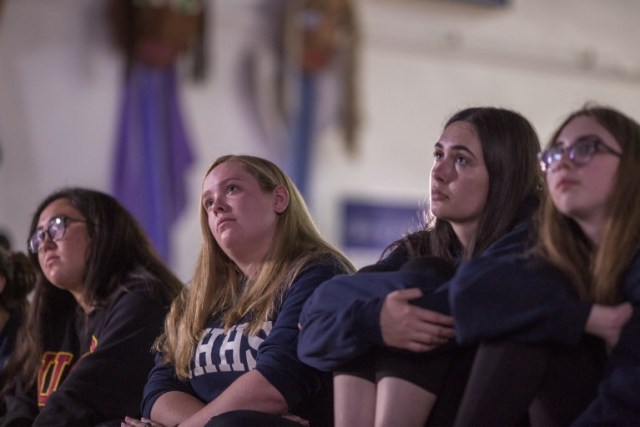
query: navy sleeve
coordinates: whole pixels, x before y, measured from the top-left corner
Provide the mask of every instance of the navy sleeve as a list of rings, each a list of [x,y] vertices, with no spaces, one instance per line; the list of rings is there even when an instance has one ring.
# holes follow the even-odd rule
[[[352,276],[337,276],[321,285],[315,293],[310,297],[303,310],[301,318],[302,329],[298,351],[300,357],[304,362],[321,370],[332,371],[375,346],[384,346],[380,328],[380,314],[384,300],[389,293],[396,290],[418,287],[423,291],[424,296],[412,303],[424,308],[450,315],[449,298],[449,289],[451,282],[439,283],[437,287],[425,281],[423,275],[401,271],[383,271],[388,264],[398,269],[407,259],[407,254],[400,248],[378,263],[380,271],[357,273]],[[512,255],[523,252],[529,242],[530,224],[523,222],[484,251],[487,256],[499,257],[508,254]]]
[[[496,258],[501,257],[514,257],[522,254],[533,244],[533,232],[534,228],[530,222],[526,221],[518,224],[509,232],[500,238],[491,245],[482,253],[481,257],[492,257]]]
[[[163,394],[170,391],[177,391],[186,393],[198,398],[188,382],[180,381],[175,374],[175,365],[162,363],[162,354],[157,353],[155,357],[155,364],[149,375],[147,383],[144,388],[141,407],[142,416],[146,417],[150,417],[152,408],[157,399]]]
[[[566,277],[557,269],[544,261],[531,258],[495,257],[483,256],[470,261],[461,266],[451,283],[449,298],[454,316],[458,343],[464,344],[500,338],[508,338],[517,342],[532,343],[553,342],[563,344],[577,344],[581,338],[591,308],[589,304],[579,301],[572,291]]]
[[[640,419],[640,312],[638,308],[640,304],[640,257],[636,254],[635,261],[623,284],[624,297],[634,305],[634,312],[632,317],[623,329],[619,342],[612,352],[608,362],[605,375],[599,387],[597,396],[583,414],[574,422],[574,426],[637,425]]]
[[[376,345],[384,345],[381,334],[379,318],[384,299],[392,291],[414,287],[424,288],[424,276],[413,272],[372,272],[358,273],[351,276],[343,275],[337,276],[321,285],[305,304],[300,320],[302,327],[298,349],[299,356],[302,361],[321,370],[332,371]]]
[[[144,384],[154,361],[150,351],[155,338],[161,331],[167,308],[141,289],[122,293],[109,307],[104,319],[101,330],[96,330],[97,340],[95,351],[84,356],[74,367],[55,393],[50,396],[45,407],[41,409],[34,425],[93,425],[106,420],[122,419],[126,415],[138,416]]]
[[[302,307],[305,302],[318,285],[338,273],[345,272],[332,264],[319,264],[306,267],[294,281],[284,297],[282,306],[274,322],[273,328],[258,350],[256,368],[282,395],[291,409],[311,398],[325,388],[327,383],[326,375],[302,363],[297,355],[297,348],[299,332],[298,324]]]

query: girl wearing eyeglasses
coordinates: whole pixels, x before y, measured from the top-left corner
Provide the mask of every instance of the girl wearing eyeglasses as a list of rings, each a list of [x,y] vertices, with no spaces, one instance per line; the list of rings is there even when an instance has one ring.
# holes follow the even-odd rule
[[[35,275],[29,259],[25,254],[18,252],[12,252],[0,247],[0,388],[5,382],[5,364],[14,350],[18,328],[23,322],[28,305],[27,297],[34,287]],[[0,402],[0,414],[4,413],[3,406]]]
[[[42,202],[33,216],[28,243],[31,259],[36,268],[36,285],[32,303],[14,355],[9,364],[17,373],[6,382],[4,400],[8,410],[0,424],[46,426],[55,425],[86,426],[123,418],[127,414],[138,413],[144,385],[153,361],[150,349],[162,326],[171,301],[182,290],[182,284],[162,263],[134,218],[112,196],[88,189],[70,188],[53,193]]]
[[[453,284],[451,297],[459,341],[465,343],[485,341],[479,353],[483,361],[472,376],[458,416],[458,425],[508,425],[528,411],[533,425],[637,425],[640,417],[640,316],[633,308],[640,300],[640,124],[614,109],[588,105],[570,115],[555,132],[548,147],[540,156],[548,193],[540,213],[537,245],[529,256],[508,260],[474,260],[463,266]]]

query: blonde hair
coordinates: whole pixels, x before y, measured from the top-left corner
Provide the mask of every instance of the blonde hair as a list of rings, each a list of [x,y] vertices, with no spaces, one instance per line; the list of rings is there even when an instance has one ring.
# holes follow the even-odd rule
[[[205,177],[217,166],[226,162],[237,162],[256,178],[263,192],[272,192],[278,186],[283,186],[289,193],[289,205],[279,217],[276,232],[268,252],[253,278],[243,286],[244,277],[237,267],[218,245],[210,232],[204,207],[200,204],[200,220],[203,239],[193,278],[189,286],[173,304],[165,323],[165,333],[156,341],[155,349],[164,353],[165,361],[174,363],[178,378],[187,379],[193,353],[207,322],[212,315],[219,315],[226,330],[242,319],[248,318],[247,334],[255,335],[263,322],[271,318],[281,304],[283,295],[298,274],[312,262],[327,261],[336,263],[350,273],[355,269],[345,256],[337,249],[322,238],[313,221],[302,197],[291,180],[273,163],[261,158],[245,155],[229,155],[218,158],[206,172]]]
[[[539,216],[539,239],[538,250],[554,264],[564,271],[570,278],[579,297],[584,300],[607,304],[619,302],[621,298],[619,288],[620,281],[625,273],[632,258],[638,249],[640,241],[640,194],[636,191],[640,185],[640,125],[632,119],[612,108],[594,105],[588,105],[568,116],[552,137],[548,145],[555,143],[561,131],[576,117],[586,116],[594,120],[612,134],[621,147],[622,154],[615,178],[615,182],[609,196],[609,207],[601,242],[595,249],[575,221],[561,213],[554,205],[548,194],[545,199]]]

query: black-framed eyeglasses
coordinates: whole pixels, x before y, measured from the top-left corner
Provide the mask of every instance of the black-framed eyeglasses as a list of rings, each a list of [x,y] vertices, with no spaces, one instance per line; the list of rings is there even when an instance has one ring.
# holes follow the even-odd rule
[[[589,135],[581,138],[568,147],[564,147],[560,145],[553,145],[539,154],[538,157],[542,171],[545,172],[554,164],[562,160],[566,152],[568,157],[576,166],[583,166],[589,163],[596,153],[608,153],[621,158],[622,154],[616,151],[603,142],[600,138],[594,135]]]
[[[28,241],[28,249],[30,253],[35,254],[37,253],[44,241],[47,234],[52,241],[59,241],[64,235],[69,222],[82,222],[86,223],[88,221],[68,217],[64,215],[58,215],[51,219],[45,228],[37,229]]]

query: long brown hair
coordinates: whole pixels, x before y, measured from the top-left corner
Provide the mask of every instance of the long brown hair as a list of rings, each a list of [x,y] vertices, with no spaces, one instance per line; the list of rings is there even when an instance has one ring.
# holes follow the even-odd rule
[[[462,121],[472,125],[481,143],[484,161],[489,175],[489,187],[485,209],[482,215],[474,241],[470,248],[462,248],[450,224],[433,216],[429,210],[425,211],[425,225],[423,230],[409,235],[389,247],[385,253],[401,244],[407,249],[411,257],[427,255],[437,256],[455,263],[461,258],[470,258],[481,253],[489,246],[505,234],[517,223],[525,219],[532,214],[533,208],[522,212],[522,207],[526,200],[535,207],[542,196],[542,175],[538,165],[537,154],[540,149],[538,137],[531,123],[519,113],[508,109],[492,107],[475,107],[462,110],[454,114],[445,124],[445,128],[455,122]]]
[[[140,279],[156,298],[168,304],[178,295],[183,286],[177,277],[163,264],[146,235],[132,215],[112,196],[98,191],[81,188],[67,188],[53,193],[43,200],[33,215],[29,232],[29,237],[35,232],[42,211],[53,202],[60,199],[66,200],[84,216],[90,240],[83,279],[83,284],[87,303],[94,307],[101,307],[121,287],[133,278]],[[36,281],[33,299],[28,312],[27,320],[20,332],[20,340],[9,365],[19,367],[27,388],[34,384],[43,350],[43,342],[46,332],[77,310],[77,303],[69,292],[58,288],[47,280],[39,264],[37,254],[30,254],[32,263],[36,268]],[[17,381],[17,375],[4,387],[7,391]]]
[[[608,304],[620,302],[619,283],[636,251],[640,242],[640,195],[638,191],[640,184],[640,126],[637,122],[613,108],[595,105],[587,105],[568,116],[551,137],[549,145],[554,144],[562,130],[574,119],[582,116],[591,118],[613,135],[621,148],[622,154],[609,199],[609,207],[601,242],[598,247],[594,247],[574,220],[562,214],[554,205],[548,194],[544,200],[539,219],[539,241],[538,250],[570,277],[578,295],[585,300]]]
[[[187,378],[189,364],[198,341],[207,322],[213,314],[220,315],[226,329],[241,319],[248,318],[247,334],[255,334],[263,322],[271,318],[280,305],[283,294],[303,268],[315,261],[328,261],[336,263],[346,272],[353,272],[353,266],[341,252],[322,238],[311,217],[302,197],[291,180],[274,163],[261,158],[245,155],[229,155],[218,158],[205,173],[205,178],[217,166],[226,162],[237,162],[256,179],[264,192],[272,192],[278,186],[284,186],[289,193],[289,205],[279,217],[276,230],[277,237],[273,240],[265,258],[248,284],[241,286],[243,278],[235,263],[224,253],[211,234],[204,207],[200,203],[200,215],[202,242],[193,278],[188,287],[174,303],[165,323],[165,334],[156,341],[156,349],[163,352],[166,360],[174,364],[179,378]]]

